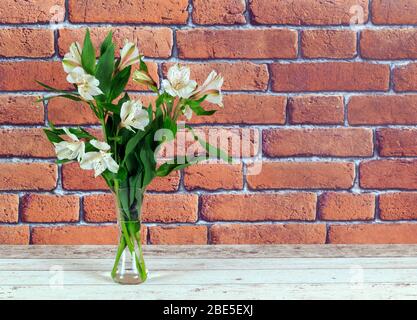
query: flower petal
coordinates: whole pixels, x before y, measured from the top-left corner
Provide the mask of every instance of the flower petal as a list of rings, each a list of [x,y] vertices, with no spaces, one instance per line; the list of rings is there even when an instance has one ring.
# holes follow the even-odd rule
[[[95,140],[91,140],[90,143],[93,146],[98,149],[102,151],[106,151],[110,150],[111,147],[105,142]]]

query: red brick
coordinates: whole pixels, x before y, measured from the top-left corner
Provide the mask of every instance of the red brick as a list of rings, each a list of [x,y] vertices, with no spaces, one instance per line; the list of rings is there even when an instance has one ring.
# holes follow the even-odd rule
[[[75,222],[79,220],[80,201],[78,196],[73,196],[67,195],[63,196],[44,194],[27,194],[22,199],[22,220],[26,222],[38,222],[42,223],[51,222]]]
[[[101,177],[94,178],[94,172],[89,170],[87,171],[80,168],[78,163],[74,162],[72,163],[64,164],[62,167],[62,180],[63,188],[67,190],[107,190],[109,189],[103,178]]]
[[[61,22],[64,20],[65,14],[65,0],[39,0],[25,1],[7,0],[3,0],[0,9],[0,20],[3,24],[8,23],[14,24],[31,23],[38,23]]]
[[[393,68],[393,78],[394,90],[398,92],[415,91],[417,90],[417,63],[412,63],[401,66]]]
[[[55,153],[53,145],[50,143],[42,129],[0,129],[0,156],[26,157],[43,158],[55,157]]]
[[[266,155],[272,157],[309,156],[323,156],[346,157],[363,157],[372,156],[373,152],[373,135],[372,130],[359,128],[315,128],[313,129],[271,129],[263,131],[263,150]]]
[[[29,90],[46,91],[43,87],[37,84],[35,80],[54,86],[58,89],[67,90],[74,90],[74,87],[66,81],[66,75],[63,69],[61,61],[18,61],[16,62],[0,62],[0,74],[4,75],[0,79],[0,90],[9,91]],[[156,63],[152,62],[147,62],[150,74],[153,76],[156,81],[159,81],[157,70],[158,68]],[[130,90],[137,90],[142,91],[149,90],[142,85],[134,83],[130,81],[125,89]]]
[[[417,124],[417,95],[406,95],[402,96],[398,95],[388,95],[390,96],[377,95],[373,96],[354,96],[350,98],[348,105],[348,120],[350,125],[365,125],[406,124]]]
[[[201,212],[203,219],[210,221],[231,221],[235,220],[242,221],[263,221],[272,220],[276,221],[291,220],[315,220],[316,216],[316,208],[317,196],[312,193],[289,193],[285,194],[231,194],[203,195],[201,199],[202,201]]]
[[[203,163],[192,166],[185,169],[184,180],[184,185],[187,190],[203,189],[206,190],[218,190],[222,189],[231,190],[238,190],[243,189],[243,169],[242,164],[231,165],[227,164],[216,164]]]
[[[42,29],[19,28],[21,29],[0,29],[0,57],[29,57],[34,58],[51,57],[55,53],[54,42],[54,35],[53,30]]]
[[[9,91],[32,90],[44,91],[44,88],[36,83],[35,80],[52,85],[57,88],[67,90],[72,89],[72,87],[66,80],[66,76],[63,70],[61,62],[57,61],[19,61],[15,62],[0,62],[0,73],[2,76],[0,79],[0,90]]]
[[[90,170],[87,171],[80,168],[78,163],[74,163],[63,164],[62,174],[63,178],[63,185],[64,189],[69,190],[80,190],[84,191],[103,190],[107,190],[109,189],[103,178],[101,177],[94,178],[94,172]],[[148,187],[148,191],[174,191],[178,189],[180,177],[179,176],[179,172],[174,172],[167,177],[162,178],[156,177]]]
[[[0,190],[45,190],[49,191],[55,189],[57,181],[57,167],[55,164],[45,163],[0,163]]]
[[[383,30],[366,30],[362,31],[360,40],[361,56],[367,59],[385,60],[406,59],[410,59],[417,58],[417,53],[415,49],[417,46],[417,31],[414,29],[385,29]]]
[[[175,194],[171,195],[167,194],[162,195],[152,194],[146,194],[142,209],[142,222],[163,222],[167,223],[180,222],[194,222],[197,220],[198,198],[196,195],[188,194]],[[84,217],[87,222],[111,222],[116,221],[117,217],[116,213],[114,197],[112,194],[104,194],[102,195],[93,195],[85,196],[83,201],[84,205]]]
[[[156,177],[147,188],[147,190],[151,191],[164,192],[168,192],[177,191],[179,187],[180,181],[180,172],[178,171],[173,171],[169,176],[165,177]]]
[[[417,217],[417,193],[407,192],[398,192],[396,193],[391,193],[381,194],[379,197],[379,204],[380,218],[383,220],[415,220]]]
[[[289,122],[292,124],[344,124],[344,104],[342,96],[316,96],[310,95],[308,96],[302,96],[289,98],[288,103]]]
[[[390,67],[386,65],[357,62],[328,62],[324,63],[304,63],[282,64],[271,64],[272,80],[272,90],[279,92],[327,91],[366,91],[370,90],[387,91],[389,88]]]
[[[269,75],[267,65],[263,64],[257,64],[250,62],[238,62],[230,63],[193,63],[183,64],[190,67],[191,71],[191,78],[196,80],[198,83],[202,84],[212,70],[214,70],[221,74],[224,78],[224,83],[222,90],[228,91],[231,90],[246,90],[250,91],[255,90],[260,91],[260,90],[264,91],[268,88]],[[169,67],[173,65],[173,63],[165,63],[161,66],[165,77]]]
[[[131,1],[107,0],[92,0],[88,1],[80,0],[69,0],[68,6],[69,14],[69,20],[74,23],[79,22],[138,23],[163,24],[186,24],[188,16],[188,0],[167,0],[155,2],[154,0],[135,0]]]
[[[11,95],[0,95],[0,124],[2,125],[17,124],[15,125],[44,124],[44,108],[42,104],[35,101],[40,98],[37,96]]]
[[[259,24],[302,25],[347,25],[351,24],[351,19],[354,23],[358,20],[354,19],[356,11],[351,11],[353,6],[361,6],[363,10],[363,15],[360,22],[364,23],[368,21],[368,0],[333,0],[321,2],[313,0],[299,0],[290,2],[287,0],[250,0],[250,7],[252,15],[252,21]]]
[[[116,49],[116,55],[119,56],[119,48],[122,48],[126,39],[137,44],[141,53],[147,57],[163,58],[167,58],[171,56],[173,40],[173,33],[171,29],[167,28],[131,27],[95,27],[89,29],[91,33],[91,37],[94,45],[97,49],[97,53],[99,53],[98,48],[107,35],[110,30],[113,32],[113,39]],[[75,29],[59,29],[59,52],[61,56],[68,52],[71,43],[77,41],[82,44],[86,29],[84,28],[79,28]]]
[[[320,196],[318,205],[319,209],[320,219],[323,220],[349,221],[350,220],[373,220],[375,215],[375,195],[371,194],[356,194],[344,193],[328,192],[330,193],[325,193]]]
[[[354,31],[346,30],[304,30],[301,34],[301,39],[302,55],[306,58],[337,58],[341,59],[346,58],[346,59],[355,57],[356,53],[356,34]]]
[[[374,160],[360,163],[360,186],[365,189],[401,189],[408,190],[417,189],[417,181],[415,177],[417,174],[417,161],[413,160],[408,161],[404,160]]]
[[[118,228],[116,225],[96,226],[79,226],[42,227],[32,227],[32,243],[36,245],[100,245],[115,245],[118,241]]]
[[[257,175],[251,175],[247,176],[247,180],[248,184],[251,189],[339,189],[350,189],[353,185],[355,174],[355,168],[353,163],[345,162],[263,162],[261,172]]]
[[[7,225],[0,225],[0,244],[5,245],[28,245],[30,237],[29,232],[29,226],[25,225],[17,225],[13,226]]]
[[[389,157],[394,156],[417,156],[417,130],[413,129],[400,129],[384,128],[377,131],[378,150],[380,155]]]
[[[58,97],[50,100],[48,104],[48,120],[55,125],[100,125],[99,121],[93,112],[87,104],[80,102],[73,101],[68,99]],[[141,100],[144,105],[148,106],[150,102],[154,103],[154,96],[141,94],[130,94],[131,99],[137,99]]]
[[[194,128],[194,133],[203,140],[222,150],[230,156],[237,159],[244,157],[253,157],[259,153],[260,145],[260,137],[259,130],[251,128],[227,128],[214,126],[212,127],[200,127]],[[167,144],[165,150],[161,150],[160,157],[166,156],[166,153],[180,155],[189,157],[190,155],[205,156],[207,155],[206,149],[202,147],[200,143],[194,140],[194,136],[188,131],[180,130],[177,134],[177,138],[175,143]],[[172,156],[167,158],[167,160],[172,158]]]
[[[356,224],[354,225],[331,225],[329,231],[329,242],[333,244],[417,244],[417,224]]]
[[[226,25],[233,24],[242,24],[247,23],[244,14],[246,9],[246,5],[244,0],[224,0],[220,1],[216,0],[193,0],[193,10],[192,17],[194,23],[202,25],[209,25],[222,24]]]
[[[251,59],[262,58],[295,58],[297,55],[297,32],[286,29],[229,30],[197,29],[191,30],[181,30],[177,31],[177,39],[178,53],[180,58],[202,59],[217,58],[247,58]]]
[[[417,12],[417,4],[415,0],[372,0],[372,22],[375,24],[417,24],[417,17],[415,13]]]
[[[203,103],[204,108],[208,110],[218,110],[214,115],[208,116],[194,116],[189,123],[200,124],[280,124],[284,124],[286,115],[286,97],[280,96],[259,95],[251,94],[233,94],[229,95],[225,95],[223,100],[224,108],[220,108],[210,103]]]
[[[145,196],[145,200],[143,206],[143,222],[164,222],[168,223],[177,222],[194,222],[197,220],[198,202],[198,196],[191,194],[156,195],[149,194]]]
[[[155,226],[149,227],[150,241],[151,244],[162,245],[198,245],[207,244],[207,226],[183,226]]]
[[[326,239],[326,224],[253,224],[223,224],[219,225],[214,225],[209,229],[211,241],[214,244],[324,244]]]
[[[0,194],[0,222],[3,223],[17,223],[18,221],[19,209],[19,199],[18,195],[12,194]]]
[[[100,123],[97,118],[93,112],[88,105],[81,102],[78,102],[63,98],[56,98],[50,100],[48,104],[48,120],[55,125],[88,125],[92,124],[96,125]]]

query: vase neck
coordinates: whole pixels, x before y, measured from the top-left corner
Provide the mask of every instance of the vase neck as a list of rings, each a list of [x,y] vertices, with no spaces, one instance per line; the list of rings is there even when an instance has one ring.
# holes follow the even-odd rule
[[[115,199],[115,203],[118,215],[118,220],[121,222],[128,222],[139,221],[140,219],[143,201],[144,193],[141,189],[125,188],[120,188],[114,191]]]

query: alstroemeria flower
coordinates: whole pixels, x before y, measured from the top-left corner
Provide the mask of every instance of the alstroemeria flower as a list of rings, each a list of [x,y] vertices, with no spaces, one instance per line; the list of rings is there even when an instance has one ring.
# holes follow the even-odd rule
[[[182,111],[184,115],[187,119],[187,120],[191,120],[193,113],[192,109],[187,105],[182,109]]]
[[[121,70],[125,69],[125,68],[134,64],[139,63],[140,59],[140,56],[138,48],[135,44],[131,42],[125,41],[125,44],[120,53],[121,58],[120,63],[118,69]]]
[[[99,87],[100,81],[93,76],[87,73],[86,73],[84,69],[80,67],[76,67],[69,73],[67,77],[67,81],[76,85],[79,93],[85,100],[89,101],[94,100],[94,97],[103,93]]]
[[[133,81],[137,82],[144,85],[157,87],[156,83],[154,81],[149,75],[148,73],[140,70],[136,70],[133,75]]]
[[[105,142],[101,142],[96,140],[91,140],[90,144],[99,150],[94,152],[87,152],[83,157],[80,163],[80,167],[85,170],[95,170],[95,177],[99,176],[107,169],[112,172],[117,173],[119,169],[119,166],[108,151],[112,148]]]
[[[149,122],[149,118],[148,113],[143,107],[141,102],[132,100],[126,102],[122,104],[120,115],[121,119],[121,126],[129,130],[134,131],[132,127],[139,130],[143,130],[147,126]]]
[[[186,99],[190,97],[197,85],[197,84],[194,80],[190,80],[190,68],[184,66],[180,66],[176,64],[170,68],[168,72],[167,79],[162,80],[162,89],[166,92],[172,96],[177,96]]]
[[[85,142],[81,141],[73,134],[66,128],[63,128],[64,131],[71,140],[72,141],[62,141],[58,143],[54,143],[56,153],[59,160],[75,160],[80,161],[84,155],[85,151]]]
[[[221,92],[221,88],[223,84],[224,79],[214,71],[212,71],[201,87],[197,88],[195,92],[192,97],[192,99],[198,100],[206,96],[205,102],[206,101],[210,102],[218,105],[223,108],[223,96]]]
[[[68,73],[72,72],[74,68],[80,67],[82,66],[82,62],[81,57],[82,49],[79,43],[75,42],[71,44],[69,53],[65,54],[63,61],[63,67],[65,72]]]

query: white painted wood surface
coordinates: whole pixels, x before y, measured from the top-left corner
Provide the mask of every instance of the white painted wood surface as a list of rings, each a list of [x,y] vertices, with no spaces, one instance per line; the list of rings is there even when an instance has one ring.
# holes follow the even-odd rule
[[[417,246],[411,245],[367,246],[248,246],[149,246],[145,248],[145,257],[150,274],[149,280],[145,284],[134,286],[123,286],[113,283],[109,275],[116,249],[112,246],[0,246],[0,299],[225,299],[229,300],[240,299],[417,299]]]

